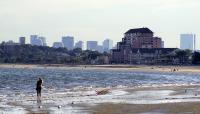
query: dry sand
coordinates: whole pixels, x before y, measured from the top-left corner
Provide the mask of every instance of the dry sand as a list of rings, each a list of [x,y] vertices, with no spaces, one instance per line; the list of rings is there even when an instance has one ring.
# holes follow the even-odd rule
[[[125,70],[135,71],[148,72],[165,72],[182,73],[200,73],[200,66],[167,66],[149,65],[74,65],[56,64],[0,64],[0,68],[55,68],[72,69],[80,69],[97,70],[120,70],[118,69]]]

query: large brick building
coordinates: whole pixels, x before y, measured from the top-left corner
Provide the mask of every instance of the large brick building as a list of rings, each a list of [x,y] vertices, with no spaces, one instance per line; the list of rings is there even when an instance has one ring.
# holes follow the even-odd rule
[[[131,46],[131,48],[161,48],[162,41],[161,38],[157,37],[154,37],[154,34],[150,29],[146,28],[138,28],[136,29],[131,29],[127,31],[124,35],[124,37],[122,41],[122,42],[126,43],[126,44]]]
[[[161,38],[157,37],[154,37],[154,34],[150,29],[146,28],[138,28],[136,29],[131,29],[127,31],[124,35],[124,38],[122,38],[122,41],[117,43],[117,49],[113,49],[111,52],[111,62],[114,63],[133,64],[150,64],[162,62],[167,61],[169,62],[171,60],[167,60],[168,58],[164,57],[176,50],[176,48],[162,48],[162,42]]]

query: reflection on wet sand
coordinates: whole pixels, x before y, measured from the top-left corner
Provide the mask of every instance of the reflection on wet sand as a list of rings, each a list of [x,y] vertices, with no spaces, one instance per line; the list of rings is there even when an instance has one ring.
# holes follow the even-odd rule
[[[49,94],[44,94],[43,99],[42,97],[42,102],[37,102],[36,97],[27,96],[23,96],[20,101],[16,101],[7,103],[8,107],[4,107],[2,112],[5,111],[9,112],[10,111],[14,114],[14,112],[19,113],[20,110],[22,114],[27,112],[36,113],[47,113],[47,112],[55,114],[61,114],[66,112],[66,111],[70,114],[83,114],[81,113],[89,114],[99,110],[100,106],[104,110],[108,110],[107,104],[110,104],[111,108],[115,109],[120,106],[126,109],[126,106],[130,108],[131,106],[134,107],[147,108],[145,109],[148,113],[149,110],[154,111],[160,106],[160,112],[166,110],[165,105],[167,105],[167,108],[171,108],[169,104],[175,105],[176,103],[179,107],[183,104],[186,105],[185,102],[191,103],[196,105],[198,101],[200,103],[199,86],[181,86],[175,87],[170,86],[168,87],[153,87],[125,89],[118,89],[110,90],[109,94],[101,95],[96,95],[92,93],[96,91],[91,91],[73,92],[69,93],[64,91],[59,93]],[[12,109],[14,107],[15,110],[10,110],[8,111],[9,107]],[[132,109],[128,109],[133,113],[134,111]],[[91,95],[87,96],[89,92]],[[187,92],[184,92],[186,88]],[[98,114],[97,112],[93,114]],[[108,109],[111,110],[113,109]]]

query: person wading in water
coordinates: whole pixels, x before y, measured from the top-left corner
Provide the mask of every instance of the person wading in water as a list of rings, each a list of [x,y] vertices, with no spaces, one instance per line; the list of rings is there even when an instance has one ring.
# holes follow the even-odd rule
[[[42,86],[43,82],[41,78],[39,78],[36,85],[37,97],[37,101],[40,102],[41,102],[41,94]]]

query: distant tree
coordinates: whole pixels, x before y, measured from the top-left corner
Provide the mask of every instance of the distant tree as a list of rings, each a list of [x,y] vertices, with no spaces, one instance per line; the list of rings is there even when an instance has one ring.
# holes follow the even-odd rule
[[[200,53],[198,52],[194,52],[192,56],[192,64],[200,64]]]
[[[3,63],[29,63],[36,64],[34,63],[41,64],[45,63],[50,64],[56,64],[54,63],[63,64],[89,64],[93,61],[95,61],[100,55],[109,56],[109,54],[107,53],[103,53],[103,54],[96,51],[92,51],[88,50],[84,51],[82,49],[78,48],[72,50],[68,50],[65,48],[53,48],[45,46],[46,47],[42,46],[22,45],[10,46],[6,45],[0,45],[0,62]]]
[[[80,48],[76,48],[72,50],[74,51],[72,52],[77,53],[82,53],[82,49]]]
[[[175,52],[175,57],[179,59],[179,63],[183,64],[188,63],[188,61],[192,58],[190,58],[192,55],[192,51],[190,50],[185,50],[177,49]]]

